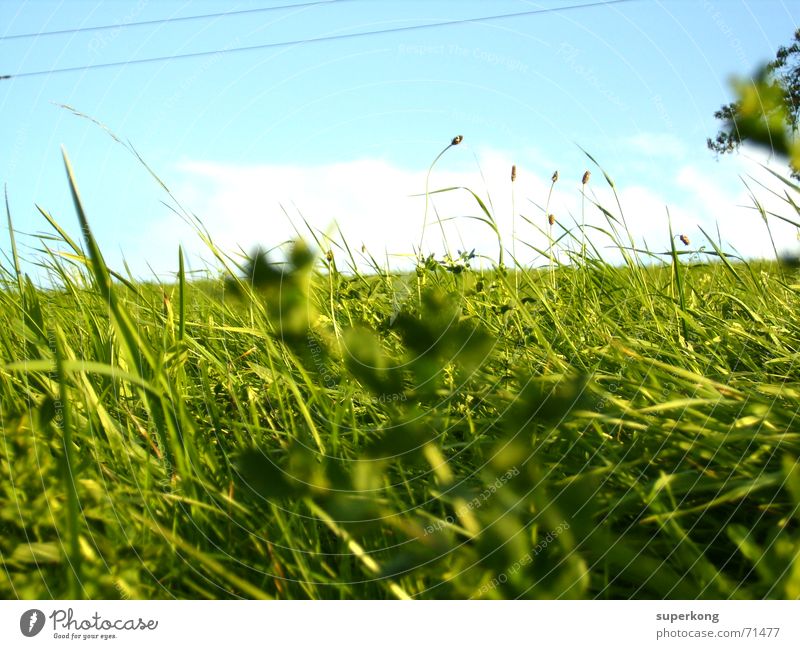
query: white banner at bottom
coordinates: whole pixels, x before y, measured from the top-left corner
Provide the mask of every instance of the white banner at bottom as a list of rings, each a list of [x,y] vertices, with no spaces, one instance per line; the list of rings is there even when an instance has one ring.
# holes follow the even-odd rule
[[[502,647],[522,642],[524,647],[563,646],[602,646],[626,647],[713,646],[755,646],[767,648],[800,647],[800,601],[418,601],[402,602],[364,601],[298,601],[276,602],[238,601],[124,601],[0,601],[0,647],[133,647],[150,649],[185,646],[240,648],[256,646],[321,648],[333,646],[378,649],[408,649],[419,646]]]

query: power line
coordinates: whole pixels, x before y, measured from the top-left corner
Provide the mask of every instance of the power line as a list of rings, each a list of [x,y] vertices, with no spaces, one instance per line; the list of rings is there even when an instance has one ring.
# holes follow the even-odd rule
[[[134,22],[109,24],[66,29],[43,32],[36,32],[21,34],[4,35],[0,36],[0,41],[28,38],[70,34],[83,32],[100,31],[109,29],[135,27],[150,25],[196,20],[266,12],[287,9],[308,7],[343,2],[349,0],[318,0],[302,3],[231,11],[181,17],[175,17]]]
[[[47,75],[88,70],[167,61],[230,53],[313,44],[325,42],[411,31],[473,23],[487,22],[502,19],[561,12],[565,11],[635,2],[640,0],[604,0],[595,2],[519,12],[461,19],[363,32],[335,35],[256,45],[155,57],[125,61],[119,61],[45,70],[41,70],[4,75],[0,75],[0,80]]]

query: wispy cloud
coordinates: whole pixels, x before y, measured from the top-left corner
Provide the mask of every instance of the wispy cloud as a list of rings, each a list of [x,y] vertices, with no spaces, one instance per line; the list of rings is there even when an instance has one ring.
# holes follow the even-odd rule
[[[425,207],[425,170],[404,169],[379,158],[316,165],[243,165],[209,161],[187,161],[179,165],[175,192],[203,222],[221,248],[229,251],[248,250],[258,245],[273,246],[299,235],[308,237],[308,228],[337,237],[337,225],[355,252],[364,245],[375,258],[394,266],[406,266],[419,243]],[[663,164],[663,180],[657,189],[645,182],[617,187],[626,221],[638,245],[645,241],[652,251],[668,250],[667,207],[675,234],[686,233],[694,244],[704,245],[698,225],[712,235],[719,229],[722,241],[746,256],[772,256],[768,233],[737,175],[758,174],[773,186],[777,185],[759,166],[761,159],[731,158],[727,167],[699,157]],[[442,219],[451,251],[472,249],[496,261],[499,243],[489,227],[470,217],[481,216],[481,208],[466,190],[430,195],[428,223],[422,250],[442,254],[443,247],[436,214]],[[510,180],[511,157],[505,153],[485,150],[479,155],[480,169],[455,172],[443,165],[433,171],[429,190],[467,186],[481,196],[499,224],[505,248],[512,250],[512,186]],[[513,205],[517,212],[546,230],[546,217],[538,206],[546,201],[550,178],[518,164],[517,182],[513,185]],[[581,203],[578,181],[569,182],[568,170],[563,170],[549,207],[562,227],[572,227],[580,221]],[[517,254],[524,264],[544,261],[531,247],[545,248],[547,238],[521,218],[516,219],[517,238],[531,245],[517,244]],[[586,195],[617,215],[616,199],[600,173],[594,173]],[[676,155],[681,150],[679,142],[644,135],[636,141]],[[796,244],[795,229],[776,221],[772,231],[785,250]],[[164,226],[165,240],[187,239],[187,231],[173,220]],[[601,212],[586,202],[586,224],[609,228]],[[784,212],[787,206],[761,188],[759,195],[767,208]],[[619,254],[609,248],[611,242],[598,233],[592,237],[610,260],[619,260]],[[203,255],[202,245],[189,243],[188,251]],[[582,169],[571,174],[579,179]]]

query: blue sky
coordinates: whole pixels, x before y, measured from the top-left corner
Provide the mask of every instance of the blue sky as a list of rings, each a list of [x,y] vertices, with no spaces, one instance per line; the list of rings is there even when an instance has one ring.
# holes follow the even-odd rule
[[[323,5],[126,28],[132,22],[289,4],[289,0],[250,2],[61,1],[0,2],[0,36],[112,24],[114,29],[0,41],[0,75],[213,50],[226,51],[213,56],[0,80],[0,179],[7,184],[16,229],[29,234],[47,230],[33,204],[49,210],[69,231],[78,232],[58,147],[63,144],[71,157],[91,222],[111,264],[119,266],[124,258],[138,276],[174,272],[177,244],[184,244],[196,268],[211,258],[195,234],[162,203],[166,196],[132,155],[95,125],[57,106],[65,103],[98,120],[135,147],[185,207],[197,214],[224,249],[276,245],[306,221],[327,232],[335,221],[355,248],[364,243],[374,255],[398,261],[418,243],[425,200],[408,196],[424,191],[426,167],[455,134],[464,134],[464,144],[448,152],[431,176],[431,188],[464,184],[490,197],[510,249],[511,230],[516,230],[520,258],[535,262],[536,255],[524,244],[541,245],[540,236],[520,215],[538,223],[553,170],[561,175],[550,209],[563,224],[580,208],[580,178],[586,168],[595,172],[589,187],[604,204],[614,205],[601,176],[577,146],[591,152],[615,180],[634,233],[657,250],[665,247],[666,205],[678,229],[697,241],[700,227],[720,230],[721,239],[745,255],[768,255],[766,230],[753,212],[739,206],[749,201],[739,175],[759,173],[760,152],[715,160],[704,139],[717,131],[712,112],[731,98],[730,77],[749,74],[791,38],[800,17],[800,3],[783,0],[646,0],[483,22],[233,53],[234,48],[578,4],[579,0],[410,1],[342,0]],[[456,193],[434,199],[456,245],[496,256],[496,242],[479,223],[463,218],[476,212],[466,197]],[[775,225],[783,248],[797,245],[794,231]],[[36,238],[21,236],[25,258],[35,260]],[[425,249],[442,252],[434,229],[425,238]],[[512,162],[520,169],[513,193],[508,178]]]

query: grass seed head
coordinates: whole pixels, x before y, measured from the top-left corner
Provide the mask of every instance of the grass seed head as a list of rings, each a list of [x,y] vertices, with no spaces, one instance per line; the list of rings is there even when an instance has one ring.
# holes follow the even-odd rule
[[[549,214],[548,217],[548,222],[550,226],[554,225],[555,221],[555,217],[553,214]]]
[[[455,146],[461,143],[463,139],[463,135],[458,135],[453,138],[451,142],[451,146]]]
[[[551,178],[552,183],[553,183],[557,182],[559,175],[557,169],[553,174]]]
[[[590,177],[591,173],[587,170],[584,174],[582,178],[582,184],[585,185],[589,182]]]
[[[516,165],[512,165],[511,172],[511,182],[515,182],[516,178]]]
[[[681,234],[679,238],[682,243],[687,246],[690,245],[690,241],[687,235],[683,234]]]

